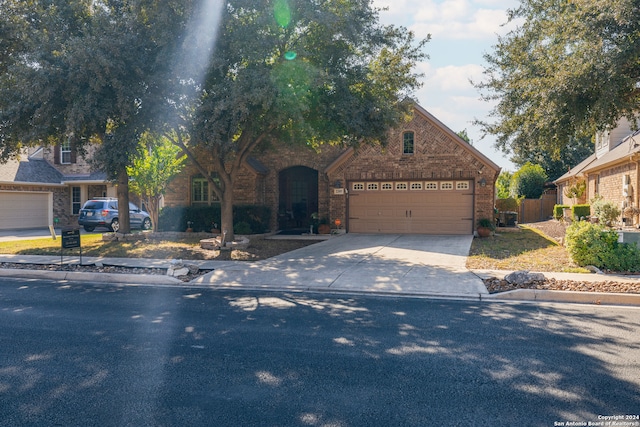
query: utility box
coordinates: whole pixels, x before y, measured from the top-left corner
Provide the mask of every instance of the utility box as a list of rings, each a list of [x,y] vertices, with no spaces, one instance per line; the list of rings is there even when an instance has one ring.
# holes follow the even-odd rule
[[[620,243],[633,243],[635,242],[640,248],[640,232],[630,231],[618,231],[619,236],[618,241]]]
[[[517,219],[518,215],[517,212],[509,211],[505,211],[503,212],[499,212],[498,216],[499,226],[506,227],[515,227],[517,223]]]

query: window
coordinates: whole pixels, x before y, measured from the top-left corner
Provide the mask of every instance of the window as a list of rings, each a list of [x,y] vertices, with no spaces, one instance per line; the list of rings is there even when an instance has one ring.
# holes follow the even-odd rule
[[[422,187],[422,182],[411,182],[410,185],[410,189],[413,190],[422,190],[423,186]]]
[[[459,182],[456,182],[456,189],[459,190],[468,190],[469,188],[469,182],[467,181],[463,181]]]
[[[396,183],[396,190],[406,190],[408,189],[408,185],[405,181],[405,183]]]
[[[393,184],[388,182],[386,182],[381,184],[381,189],[384,190],[393,190]]]
[[[192,203],[197,204],[204,203],[208,203],[209,199],[209,192],[208,179],[201,177],[193,177],[192,180],[192,195],[191,199]]]
[[[81,188],[79,187],[72,187],[71,190],[72,196],[71,194],[72,206],[72,214],[74,215],[78,215],[80,211],[82,205],[81,200]]]
[[[378,190],[378,187],[379,189],[378,183],[368,183],[367,186],[367,190]]]
[[[414,152],[414,132],[404,132],[403,135],[403,154],[413,154]]]
[[[440,186],[441,190],[453,190],[454,186],[453,187],[453,182],[442,182]]]
[[[70,139],[65,139],[60,146],[60,162],[63,164],[70,164],[71,162],[71,143]]]
[[[352,190],[357,191],[364,190],[364,183],[354,183],[352,186]]]
[[[436,190],[438,189],[438,185],[437,182],[426,182],[425,185],[425,189],[428,190]]]

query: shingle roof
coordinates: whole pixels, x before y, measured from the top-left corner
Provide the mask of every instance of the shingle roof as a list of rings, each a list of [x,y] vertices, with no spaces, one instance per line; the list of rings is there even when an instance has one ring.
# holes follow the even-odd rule
[[[91,172],[90,174],[76,175],[67,175],[63,176],[63,182],[89,181],[102,182],[106,181],[107,177],[106,178],[106,173],[98,171],[96,172]]]
[[[41,159],[26,158],[19,160],[10,160],[4,164],[0,164],[0,182],[32,183],[61,184],[63,175],[46,161]]]
[[[593,154],[556,180],[555,183],[565,181],[582,173],[586,173],[600,169],[607,165],[623,161],[633,154],[640,153],[640,130],[626,137],[615,147],[605,154],[598,158]]]

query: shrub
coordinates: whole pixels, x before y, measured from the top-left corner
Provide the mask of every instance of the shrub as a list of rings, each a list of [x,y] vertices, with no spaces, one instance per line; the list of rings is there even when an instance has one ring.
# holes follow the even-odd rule
[[[237,234],[252,234],[252,230],[251,226],[246,222],[242,221],[240,222],[236,222],[234,225],[234,233]]]
[[[187,222],[191,222],[193,231],[199,231],[210,232],[215,222],[220,228],[221,220],[221,213],[219,203],[214,205],[201,207],[188,207],[184,206],[172,207],[165,207],[160,211],[158,229],[161,231],[184,231],[187,227]],[[234,233],[239,223],[244,223],[249,226],[248,233],[246,227],[242,226],[244,231],[238,234],[258,234],[266,232],[269,228],[271,210],[267,207],[259,205],[240,205],[234,207]]]
[[[520,204],[523,198],[518,198],[508,197],[510,198],[496,199],[496,207],[499,212],[514,212],[512,211],[518,212]]]
[[[567,205],[563,205],[555,204],[553,210],[553,215],[556,220],[561,220],[564,216],[564,209],[570,207]]]
[[[581,220],[590,216],[590,205],[588,204],[576,204],[571,207],[572,217],[575,219]]]
[[[605,225],[610,226],[616,222],[620,216],[621,212],[619,208],[612,203],[605,201],[601,196],[597,196],[591,200],[591,216],[598,218],[599,222]]]
[[[567,248],[574,262],[581,266],[592,265],[599,268],[615,271],[640,271],[640,251],[636,244],[618,243],[618,233],[599,224],[593,224],[589,222],[581,221],[574,223],[567,228],[566,237]]]

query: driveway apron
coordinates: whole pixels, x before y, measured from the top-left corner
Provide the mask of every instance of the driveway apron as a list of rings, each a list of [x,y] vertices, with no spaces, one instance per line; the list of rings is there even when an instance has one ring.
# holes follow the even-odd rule
[[[423,295],[449,297],[477,297],[488,293],[481,279],[466,269],[465,264],[473,236],[429,235],[379,235],[352,233],[332,238],[270,259],[253,263],[235,263],[221,267],[194,282],[222,287],[242,287],[321,291],[368,292],[387,294]]]

